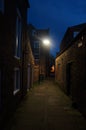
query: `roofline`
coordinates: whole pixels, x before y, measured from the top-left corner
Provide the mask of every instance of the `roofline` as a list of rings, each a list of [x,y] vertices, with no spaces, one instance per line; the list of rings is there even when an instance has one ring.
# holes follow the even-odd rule
[[[81,30],[82,29],[85,27],[86,27],[86,23],[82,23],[77,25],[75,25],[68,28],[75,30],[78,28]]]
[[[30,27],[30,25],[33,29],[37,30],[33,24],[30,23],[26,26]]]
[[[74,43],[77,39],[78,41],[78,37],[83,34],[83,33],[86,29],[86,26],[85,28],[81,30],[79,34],[74,38],[73,39],[70,43],[71,44],[69,44],[61,51],[57,54],[55,59],[63,53],[70,47],[74,44],[71,43]]]

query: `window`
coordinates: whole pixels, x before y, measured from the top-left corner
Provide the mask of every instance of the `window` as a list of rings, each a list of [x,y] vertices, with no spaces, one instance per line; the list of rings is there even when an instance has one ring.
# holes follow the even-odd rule
[[[73,35],[74,38],[80,33],[78,32],[74,32]]]
[[[34,49],[37,48],[39,48],[39,42],[38,41],[34,41]]]
[[[32,30],[32,36],[35,36],[36,32],[35,30]]]
[[[34,55],[35,59],[39,59],[39,53],[36,53],[35,51]]]
[[[14,73],[14,90],[13,94],[15,95],[20,89],[20,69],[19,68],[15,68]]]
[[[39,49],[34,49],[34,55],[35,53],[39,54]]]
[[[3,12],[4,10],[4,0],[0,0],[0,11]]]
[[[35,65],[39,65],[39,59],[35,59]]]
[[[20,58],[21,54],[21,18],[19,10],[17,8],[17,13],[16,26],[16,41],[15,54],[16,57]]]

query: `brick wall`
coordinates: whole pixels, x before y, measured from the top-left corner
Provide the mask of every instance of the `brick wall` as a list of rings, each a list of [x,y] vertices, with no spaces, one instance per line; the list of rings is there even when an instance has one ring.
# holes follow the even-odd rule
[[[69,47],[68,47],[62,52],[58,55],[55,61],[55,79],[60,85],[60,86],[64,92],[70,96],[74,102],[76,102],[82,112],[86,115],[86,84],[85,80],[86,74],[86,58],[85,60],[86,56],[86,31],[85,29],[75,38],[77,39],[74,39]]]
[[[1,104],[0,115],[2,115],[5,123],[5,121],[7,117],[7,120],[10,115],[15,109],[17,105],[26,91],[27,88],[26,87],[27,82],[24,80],[22,79],[25,77],[22,77],[27,75],[26,67],[25,69],[25,64],[23,64],[23,53],[25,45],[27,41],[26,40],[26,20],[27,12],[26,2],[22,1],[21,3],[20,0],[17,1],[13,0],[4,0],[4,11],[2,15],[0,11],[0,18],[3,20],[0,20],[0,28],[1,26],[0,33],[0,66],[2,73],[2,83],[0,87],[1,87]],[[22,32],[21,49],[21,55],[20,59],[15,57],[15,53],[16,37],[16,26],[17,12],[17,8],[18,8],[21,14],[22,20]],[[20,67],[20,91],[14,95],[13,93],[14,91],[14,69],[18,67],[19,69]],[[3,125],[2,122],[1,124]]]
[[[34,78],[33,76],[34,82],[40,81],[39,80],[39,65],[36,66],[35,64],[34,69],[34,73],[33,71]]]

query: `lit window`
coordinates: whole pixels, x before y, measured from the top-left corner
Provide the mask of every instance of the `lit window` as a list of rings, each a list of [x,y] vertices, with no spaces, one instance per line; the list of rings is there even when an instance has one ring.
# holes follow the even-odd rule
[[[15,54],[16,57],[20,58],[21,54],[21,18],[19,10],[17,8],[17,13],[16,26],[16,41]]]
[[[20,89],[20,69],[19,68],[15,68],[14,73],[14,90],[13,94],[15,95]]]
[[[32,36],[35,36],[36,32],[35,30],[32,30]]]
[[[81,42],[80,42],[78,43],[78,47],[80,47],[84,44]]]
[[[4,0],[0,0],[0,11],[3,12],[4,10]]]

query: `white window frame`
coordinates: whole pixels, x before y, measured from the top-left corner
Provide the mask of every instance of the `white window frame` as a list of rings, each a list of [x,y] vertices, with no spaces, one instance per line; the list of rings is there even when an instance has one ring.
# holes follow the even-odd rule
[[[20,12],[18,8],[17,7],[17,12],[16,25],[16,39],[15,52],[15,57],[20,59],[21,55],[21,46],[22,32],[22,24]]]
[[[14,89],[13,93],[14,95],[18,92],[20,91],[20,69],[19,68],[15,68],[14,71]]]
[[[3,14],[4,10],[4,0],[0,0],[0,10]]]

